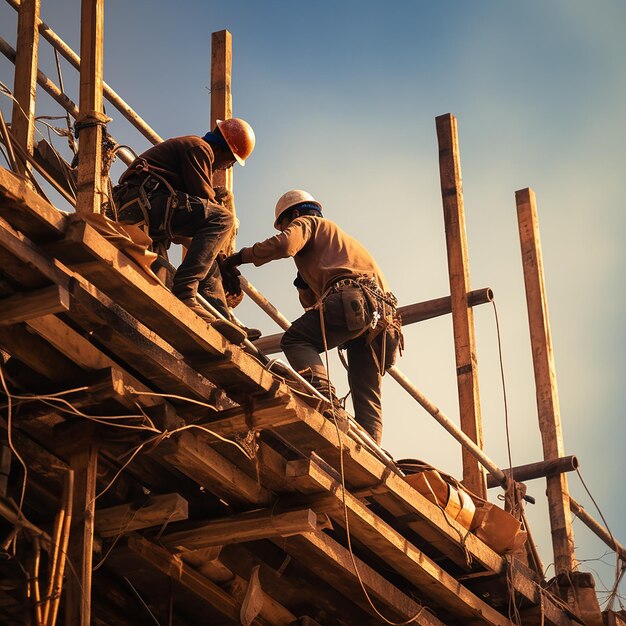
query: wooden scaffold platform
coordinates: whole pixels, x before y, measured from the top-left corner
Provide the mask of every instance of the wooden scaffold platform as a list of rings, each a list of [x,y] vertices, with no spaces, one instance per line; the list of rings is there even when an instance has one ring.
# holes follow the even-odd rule
[[[483,453],[472,308],[492,299],[490,289],[470,290],[456,121],[452,114],[436,118],[450,278],[450,297],[402,307],[405,324],[452,313],[462,428],[458,429],[395,367],[390,374],[463,445],[463,478],[457,493],[472,492],[486,500],[488,486],[505,486],[510,519],[527,530],[522,507],[523,479],[546,475],[557,577],[548,585],[531,539],[520,549],[500,554],[480,532],[471,532],[430,494],[419,491],[408,470],[375,445],[348,418],[334,421],[321,415],[324,407],[282,364],[266,357],[277,350],[277,335],[235,346],[141,269],[123,249],[101,234],[87,218],[98,211],[106,184],[101,155],[106,123],[102,110],[103,92],[155,143],[161,139],[102,81],[102,1],[83,0],[80,107],[36,69],[39,32],[65,55],[73,54],[39,18],[39,0],[6,0],[20,12],[17,51],[1,40],[2,53],[16,61],[16,97],[19,108],[9,129],[2,119],[2,137],[14,171],[0,167],[0,430],[0,623],[11,625],[164,625],[351,626],[371,624],[523,625],[625,624],[624,617],[610,611],[601,616],[591,576],[576,571],[570,509],[594,522],[568,494],[565,472],[577,465],[563,450],[534,194],[528,189],[516,193],[544,456],[541,463],[504,473]],[[38,166],[33,138],[36,81],[82,123],[75,212],[62,212],[46,199],[31,171]],[[212,119],[230,117],[231,34],[222,31],[213,35],[212,82],[224,88],[213,90]],[[284,327],[289,324],[244,280],[246,292]],[[72,203],[72,191],[47,168],[43,175]],[[595,529],[626,562],[626,550],[596,523]]]

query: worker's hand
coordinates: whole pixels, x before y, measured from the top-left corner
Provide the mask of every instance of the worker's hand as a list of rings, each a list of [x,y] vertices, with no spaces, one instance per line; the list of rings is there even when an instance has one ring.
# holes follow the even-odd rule
[[[222,262],[221,267],[222,271],[231,272],[237,267],[243,263],[242,253],[243,252],[239,251],[225,258]]]
[[[294,281],[293,282],[294,286],[299,289],[309,289],[309,285],[306,283],[302,277],[299,272],[298,272]]]
[[[227,295],[239,296],[241,293],[240,278],[241,274],[236,267],[242,263],[241,252],[239,252],[227,257],[222,256],[218,257],[218,262],[220,269],[224,289]]]

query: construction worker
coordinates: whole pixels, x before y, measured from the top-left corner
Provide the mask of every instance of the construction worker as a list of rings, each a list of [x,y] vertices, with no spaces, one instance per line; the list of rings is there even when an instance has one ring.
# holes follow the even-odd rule
[[[348,376],[356,420],[378,444],[381,440],[382,430],[381,386],[383,373],[392,366],[402,341],[401,324],[396,311],[396,300],[376,262],[365,248],[331,221],[322,217],[322,205],[304,190],[291,190],[283,195],[276,204],[274,225],[281,233],[239,251],[224,261],[229,269],[247,263],[259,266],[277,259],[293,257],[298,271],[294,283],[306,312],[291,325],[282,338],[281,347],[291,366],[323,394],[333,399],[334,390],[319,354],[338,346],[346,346],[348,361]]]
[[[217,122],[216,128],[202,136],[183,136],[170,139],[154,146],[139,156],[122,175],[113,192],[115,208],[110,216],[122,223],[146,224],[156,252],[167,250],[172,242],[188,244],[187,254],[173,277],[172,292],[204,319],[213,320],[197,300],[198,292],[226,318],[233,321],[227,305],[217,255],[233,233],[235,224],[232,195],[226,187],[213,187],[213,171],[231,168],[236,161],[243,166],[255,147],[255,135],[250,125],[242,119],[234,118]]]

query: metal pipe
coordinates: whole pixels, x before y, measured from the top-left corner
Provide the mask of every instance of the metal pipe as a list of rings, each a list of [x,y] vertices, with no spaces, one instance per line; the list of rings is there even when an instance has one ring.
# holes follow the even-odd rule
[[[291,324],[289,320],[273,305],[252,285],[242,276],[240,276],[240,284],[243,291],[284,330],[287,330]],[[269,339],[269,337],[275,337],[275,335],[271,335],[264,339]],[[256,343],[257,347],[259,344],[257,341]]]
[[[626,563],[626,548],[616,540],[610,532],[602,526],[575,500],[569,495],[569,500],[571,511],[610,548],[616,552],[624,563]]]
[[[76,120],[79,112],[77,105],[50,80],[44,73],[38,70],[37,75],[37,83],[63,108]],[[0,37],[0,52],[13,63],[15,63],[16,53],[7,41]],[[128,165],[134,160],[134,156],[127,149],[123,148],[118,151],[121,160]],[[114,137],[108,136],[114,141]]]
[[[397,308],[402,318],[403,326],[445,315],[451,313],[451,296],[444,297],[407,305]],[[260,338],[254,343],[264,354],[272,354],[280,351],[280,343],[283,333],[277,333]],[[494,295],[491,288],[484,288],[472,291],[468,295],[468,304],[472,307],[493,301]],[[290,323],[278,312],[281,321],[272,315],[266,306],[277,311],[263,296],[254,290],[257,296],[249,294],[252,299],[276,321],[285,331]],[[247,293],[247,289],[243,285],[242,278],[242,289]]]
[[[401,307],[397,309],[402,318],[403,325],[405,325],[430,319],[448,314],[452,312],[451,300],[451,295]],[[493,301],[494,295],[491,288],[482,288],[484,289],[473,290],[467,294],[468,300],[468,306],[472,307]]]
[[[161,143],[163,140],[112,88],[103,82],[103,94],[116,109],[142,134],[153,144]],[[80,57],[54,32],[43,21],[39,20],[38,29],[42,37],[48,41],[66,60],[78,70],[80,70]],[[6,0],[17,12],[20,8],[20,0]]]
[[[474,442],[445,416],[438,407],[431,402],[421,391],[411,383],[408,379],[398,368],[394,366],[388,370],[389,374],[429,413],[466,449],[481,463],[498,482],[501,486],[505,486],[507,482],[507,477],[505,473],[495,465]]]
[[[512,474],[513,479],[518,482],[524,482],[535,479],[555,475],[560,473],[573,471],[577,468],[579,464],[576,456],[569,456],[553,459],[515,467],[511,469],[505,469],[504,472],[508,477]],[[487,480],[487,486],[490,488],[500,486],[490,475]]]

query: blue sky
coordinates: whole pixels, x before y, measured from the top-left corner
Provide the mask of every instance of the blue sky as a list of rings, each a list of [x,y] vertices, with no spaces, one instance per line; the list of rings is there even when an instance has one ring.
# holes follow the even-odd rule
[[[250,120],[257,134],[257,149],[245,168],[235,170],[235,193],[241,226],[237,242],[243,247],[271,234],[274,201],[288,188],[306,188],[324,204],[327,214],[363,242],[378,259],[402,305],[448,294],[448,286],[434,117],[450,112],[458,117],[472,286],[494,288],[501,325],[514,465],[541,459],[514,197],[516,189],[532,186],[537,196],[566,453],[578,455],[582,473],[615,535],[626,544],[624,388],[626,356],[623,234],[626,230],[623,193],[626,93],[624,66],[626,6],[616,0],[592,3],[580,0],[387,2],[190,1],[107,0],[105,11],[105,79],[163,137],[208,131],[211,32],[227,27],[233,34],[233,114]],[[385,446],[395,457],[418,457],[459,476],[459,446],[391,380],[384,380]],[[458,417],[451,320],[446,317],[406,328],[407,350],[398,366],[453,419]],[[485,305],[475,311],[486,452],[502,467],[507,464],[504,418],[493,310]],[[300,313],[291,281],[295,272],[290,260],[259,268],[245,268],[245,275],[291,319]],[[43,0],[42,17],[66,42],[79,50],[79,0]],[[540,501],[529,513],[545,562],[551,562],[546,507]],[[109,106],[111,133],[140,152],[149,145]],[[599,557],[605,550],[578,521],[574,523],[578,557],[584,559]],[[236,314],[267,332],[278,330],[248,302]],[[15,42],[15,12],[4,3],[0,7],[0,35]],[[599,517],[576,475],[568,475],[572,493],[594,516]],[[50,47],[41,43],[41,68],[56,77]],[[77,101],[76,73],[63,63],[66,90]],[[610,569],[591,561],[580,568],[600,570],[602,584],[611,585]],[[1,58],[0,80],[12,87],[12,64]],[[330,371],[341,390],[346,389],[340,364],[334,360]],[[59,109],[42,95],[40,113],[54,114]],[[543,500],[543,480],[529,483],[529,492]],[[9,103],[1,100],[2,112],[10,114]]]

